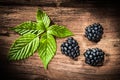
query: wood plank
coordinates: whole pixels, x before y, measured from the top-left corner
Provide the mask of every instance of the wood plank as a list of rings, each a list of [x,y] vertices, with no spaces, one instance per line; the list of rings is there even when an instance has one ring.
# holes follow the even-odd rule
[[[70,29],[74,34],[74,38],[78,41],[80,47],[80,51],[81,55],[78,57],[78,61],[71,60],[71,59],[61,54],[60,47],[61,43],[67,38],[60,39],[56,37],[57,45],[57,50],[56,54],[52,60],[51,61],[48,67],[48,70],[44,70],[43,65],[40,59],[39,58],[37,53],[27,59],[18,61],[13,61],[11,62],[7,61],[7,57],[9,49],[14,40],[20,36],[14,32],[9,30],[10,27],[13,27],[25,21],[30,21],[28,20],[35,21],[35,17],[38,6],[14,6],[10,5],[8,6],[0,6],[0,33],[4,33],[8,32],[10,36],[5,36],[1,35],[0,38],[0,66],[1,64],[0,69],[1,69],[3,73],[1,77],[6,76],[3,78],[7,77],[13,79],[17,79],[34,80],[32,79],[39,80],[43,79],[48,80],[46,79],[55,80],[90,80],[111,80],[116,79],[114,80],[119,80],[120,70],[120,51],[119,53],[120,47],[120,29],[119,24],[120,26],[120,21],[118,13],[118,8],[97,8],[92,6],[90,7],[69,7],[38,7],[40,8],[46,12],[50,17],[52,21],[56,24],[63,25]],[[85,50],[93,47],[98,47],[102,49],[106,53],[104,65],[100,67],[92,67],[86,64],[85,65],[83,53],[85,52]],[[85,27],[96,22],[98,22],[102,24],[104,28],[104,34],[102,40],[98,43],[96,44],[89,41],[84,37],[84,31]]]
[[[17,5],[15,6],[19,5],[23,5],[34,6],[42,6],[57,7],[62,7],[60,6],[65,7],[87,7],[85,6],[90,7],[92,6],[90,5],[94,6],[99,7],[119,7],[120,5],[119,6],[119,1],[109,0],[103,0],[105,1],[101,0],[97,1],[99,0],[22,0],[18,1],[14,0],[0,0],[0,4],[3,5]]]

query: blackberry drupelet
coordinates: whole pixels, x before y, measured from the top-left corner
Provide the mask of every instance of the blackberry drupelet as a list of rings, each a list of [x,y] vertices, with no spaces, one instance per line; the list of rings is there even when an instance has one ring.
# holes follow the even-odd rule
[[[99,66],[103,65],[104,57],[105,54],[101,49],[97,48],[94,48],[86,50],[85,54],[84,52],[85,59],[85,63],[86,63],[92,66]]]
[[[94,42],[99,42],[102,37],[103,33],[103,29],[102,25],[99,24],[99,23],[95,23],[91,25],[89,25],[89,26],[85,28],[85,37],[89,38],[87,39]]]
[[[61,44],[61,48],[62,54],[63,54],[70,57],[70,58],[74,59],[81,54],[80,53],[78,42],[74,39],[72,38],[74,37],[69,37],[66,41]]]

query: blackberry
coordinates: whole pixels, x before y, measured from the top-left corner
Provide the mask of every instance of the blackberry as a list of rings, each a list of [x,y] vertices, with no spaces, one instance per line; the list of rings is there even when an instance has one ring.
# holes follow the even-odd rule
[[[91,25],[89,25],[89,26],[85,28],[85,37],[89,38],[87,39],[94,42],[99,42],[102,37],[103,33],[103,29],[102,25],[99,24],[99,23],[95,23]]]
[[[74,37],[69,37],[66,41],[61,44],[61,48],[62,54],[63,54],[70,57],[70,58],[74,59],[81,54],[80,53],[78,42],[74,39],[72,38]]]
[[[97,48],[94,48],[86,50],[86,52],[84,54],[85,58],[85,62],[90,65],[93,66],[99,66],[103,65],[104,57],[105,54],[101,49]]]

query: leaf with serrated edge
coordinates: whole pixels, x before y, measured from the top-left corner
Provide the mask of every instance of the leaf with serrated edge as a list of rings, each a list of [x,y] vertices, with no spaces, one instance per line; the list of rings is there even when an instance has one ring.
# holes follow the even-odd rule
[[[34,22],[29,21],[22,23],[21,24],[16,26],[17,27],[15,27],[11,29],[18,33],[22,35],[27,34],[25,33],[29,33],[40,34],[44,32],[44,27],[40,26],[40,24]]]
[[[50,61],[55,54],[56,50],[56,42],[53,36],[49,34],[45,33],[41,36],[40,43],[40,45],[38,49],[38,53],[40,57],[40,60],[41,58],[43,65],[44,63],[44,68],[47,69],[47,66]]]
[[[66,37],[74,35],[73,34],[73,33],[65,27],[63,26],[53,25],[49,27],[47,32],[50,34],[54,35],[54,36],[62,38],[62,37]]]
[[[36,18],[37,22],[30,22],[32,21],[25,22],[11,29],[22,35],[24,36],[22,36],[15,41],[12,45],[10,49],[8,57],[9,57],[9,60],[19,60],[27,58],[32,55],[33,55],[33,54],[36,50],[37,49],[38,49],[38,53],[40,58],[41,59],[43,64],[44,64],[44,68],[47,69],[47,67],[50,61],[53,57],[55,55],[57,46],[56,47],[56,42],[53,36],[60,37],[60,38],[65,37],[67,37],[73,35],[72,32],[63,26],[54,25],[50,26],[50,19],[46,13],[40,10],[39,11],[38,9]],[[39,35],[41,39],[39,41]]]
[[[40,10],[37,11],[37,17],[36,15],[37,22],[41,24],[41,26],[45,26],[43,27],[48,28],[50,24],[50,19],[46,13]]]
[[[9,60],[19,60],[27,58],[32,55],[33,55],[34,51],[35,52],[39,45],[39,37],[37,35],[30,33],[28,33],[18,38],[14,43],[14,45],[13,43],[10,49],[8,57],[9,57]]]

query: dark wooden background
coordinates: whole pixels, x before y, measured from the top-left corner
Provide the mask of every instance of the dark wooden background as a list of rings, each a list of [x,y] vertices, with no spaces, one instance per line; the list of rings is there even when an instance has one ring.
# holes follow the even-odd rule
[[[120,78],[120,9],[119,2],[118,2],[114,0],[108,0],[100,1],[102,0],[97,1],[93,0],[19,0],[21,1],[15,0],[0,0],[0,80],[6,80],[4,79],[11,80],[119,80]],[[41,60],[39,58],[37,53],[27,59],[18,61],[14,61],[10,62],[7,59],[8,52],[11,45],[14,41],[15,39],[19,37],[19,35],[14,32],[9,30],[9,28],[13,27],[25,21],[35,21],[36,12],[38,8],[39,8],[45,11],[50,17],[53,22],[57,24],[66,26],[68,28],[73,32],[75,36],[73,36],[79,43],[81,55],[78,57],[78,61],[74,61],[67,57],[61,54],[60,47],[61,43],[67,38],[60,39],[56,37],[57,45],[57,50],[56,54],[48,66],[48,70],[44,70]],[[106,53],[105,58],[104,65],[100,67],[92,67],[86,64],[85,63],[83,54],[87,48],[91,48],[93,47],[97,47],[102,49]],[[84,37],[84,31],[85,27],[96,22],[98,22],[103,25],[104,29],[104,33],[103,37],[100,42],[96,44],[89,41]]]

